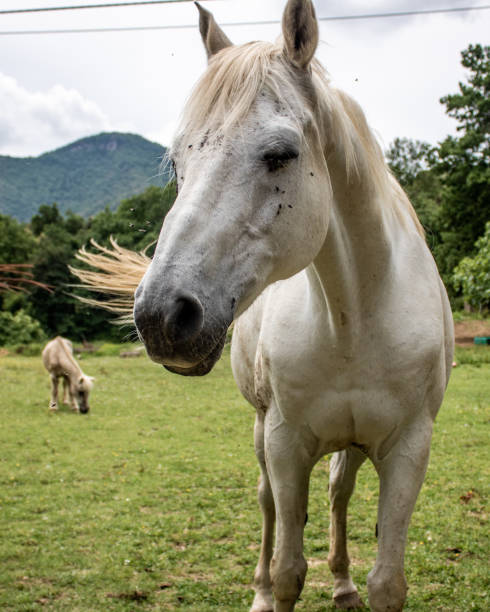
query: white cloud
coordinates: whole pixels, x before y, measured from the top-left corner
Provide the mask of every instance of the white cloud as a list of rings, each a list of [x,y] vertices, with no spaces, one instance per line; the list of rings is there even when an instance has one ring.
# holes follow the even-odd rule
[[[95,103],[85,98],[75,89],[68,89],[61,85],[55,85],[45,91],[30,91],[22,87],[14,78],[0,73],[0,154],[17,156],[38,154],[55,148],[75,139],[102,131],[111,129],[110,121]]]

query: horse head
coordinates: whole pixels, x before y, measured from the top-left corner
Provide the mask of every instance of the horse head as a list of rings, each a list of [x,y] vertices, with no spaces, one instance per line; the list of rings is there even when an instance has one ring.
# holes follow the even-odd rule
[[[208,68],[194,90],[184,111],[181,125],[170,152],[176,175],[178,196],[162,227],[154,257],[135,294],[134,318],[139,333],[151,358],[177,374],[202,375],[208,373],[221,354],[228,327],[268,285],[297,273],[312,261],[324,242],[328,225],[328,200],[331,188],[323,151],[325,145],[315,112],[316,100],[311,64],[318,40],[318,28],[312,3],[308,0],[289,1],[283,17],[283,42],[275,44],[257,42],[234,47],[209,13],[200,7],[200,30],[208,57]]]
[[[92,388],[94,378],[86,375],[82,374],[77,381],[76,388],[75,396],[78,406],[80,414],[86,414],[89,412],[90,408],[88,400],[90,392]]]

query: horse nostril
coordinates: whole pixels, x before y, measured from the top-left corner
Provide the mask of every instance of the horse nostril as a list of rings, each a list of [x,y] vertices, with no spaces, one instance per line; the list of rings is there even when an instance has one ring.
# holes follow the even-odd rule
[[[175,298],[174,301],[167,305],[167,309],[164,326],[167,338],[173,342],[181,342],[190,340],[197,336],[202,328],[204,316],[202,305],[198,299],[190,295],[184,296],[182,295]]]

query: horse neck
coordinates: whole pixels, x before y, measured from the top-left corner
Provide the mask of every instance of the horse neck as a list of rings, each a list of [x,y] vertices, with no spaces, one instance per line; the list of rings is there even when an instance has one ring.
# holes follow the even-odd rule
[[[384,183],[371,177],[369,164],[360,162],[357,172],[348,171],[344,151],[340,147],[326,156],[332,186],[333,198],[331,207],[329,227],[324,245],[310,267],[309,278],[317,296],[326,306],[331,325],[355,336],[367,313],[372,312],[379,300],[393,264],[393,246],[403,233],[403,217],[398,218],[395,209],[396,191],[391,188],[391,180],[387,174]],[[386,202],[388,198],[393,198],[393,202]],[[382,171],[388,172],[383,166]],[[347,318],[350,324],[346,326]]]
[[[72,367],[68,373],[69,377],[72,382],[79,379],[81,376],[85,377],[85,376],[78,363],[73,356],[71,352],[67,347],[64,340],[60,337],[60,344],[65,355],[69,362],[70,362]]]

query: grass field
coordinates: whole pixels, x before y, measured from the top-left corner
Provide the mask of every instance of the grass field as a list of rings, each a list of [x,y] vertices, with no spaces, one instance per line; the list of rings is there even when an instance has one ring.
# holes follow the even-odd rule
[[[255,493],[258,473],[252,442],[253,412],[238,393],[231,376],[227,354],[212,373],[203,379],[184,379],[168,373],[144,357],[129,360],[113,356],[83,357],[83,371],[96,377],[89,416],[73,414],[65,406],[55,415],[48,413],[49,382],[39,357],[0,356],[1,403],[0,508],[0,609],[4,611],[54,610],[75,612],[159,610],[212,611],[247,611],[252,599],[250,585],[258,553],[261,520]],[[446,400],[436,425],[430,468],[412,520],[407,547],[407,576],[410,587],[406,611],[490,611],[490,590],[488,586],[488,515],[484,505],[488,490],[488,427],[490,412],[490,349],[460,351]],[[332,612],[331,593],[332,582],[326,561],[328,550],[327,458],[315,467],[305,541],[309,569],[305,590],[296,609],[306,612]],[[350,548],[354,577],[366,601],[365,578],[374,561],[377,484],[373,468],[366,464],[360,471],[358,486],[350,507]]]

